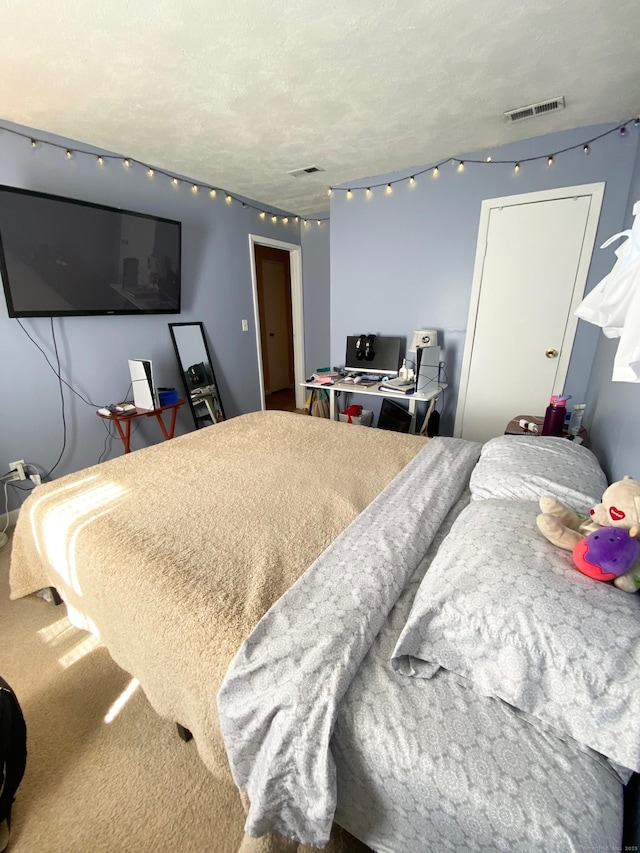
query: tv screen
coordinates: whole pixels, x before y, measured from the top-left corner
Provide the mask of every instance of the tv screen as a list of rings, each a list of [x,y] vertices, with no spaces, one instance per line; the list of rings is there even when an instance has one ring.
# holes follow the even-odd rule
[[[149,215],[0,185],[0,270],[10,317],[25,317],[179,313],[181,285],[181,222]]]
[[[400,337],[384,336],[376,336],[373,345],[373,357],[368,359],[364,357],[359,359],[356,343],[361,336],[348,336],[345,359],[345,373],[366,373],[380,375],[394,376],[398,373],[401,362],[401,351],[404,339]]]

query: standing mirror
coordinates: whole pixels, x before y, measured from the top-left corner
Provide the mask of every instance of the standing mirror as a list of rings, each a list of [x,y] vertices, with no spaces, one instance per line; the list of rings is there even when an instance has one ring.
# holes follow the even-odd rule
[[[193,415],[196,429],[225,420],[202,322],[174,323],[168,324],[188,401]]]

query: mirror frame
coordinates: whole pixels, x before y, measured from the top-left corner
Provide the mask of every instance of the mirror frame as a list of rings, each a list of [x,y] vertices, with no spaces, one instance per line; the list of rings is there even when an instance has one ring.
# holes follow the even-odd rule
[[[187,401],[190,407],[196,429],[209,425],[201,421],[211,421],[213,425],[219,422],[210,413],[208,408],[206,415],[199,415],[196,410],[191,394],[191,390],[187,380],[174,330],[177,327],[199,327],[204,349],[211,372],[212,380],[211,384],[215,387],[217,400],[219,409],[222,416],[222,421],[226,419],[212,362],[205,334],[203,322],[192,322],[170,323],[168,324]]]

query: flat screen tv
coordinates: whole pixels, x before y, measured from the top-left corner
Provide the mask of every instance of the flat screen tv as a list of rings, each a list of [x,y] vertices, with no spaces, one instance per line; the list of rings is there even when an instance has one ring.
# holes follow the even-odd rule
[[[356,341],[363,336],[348,336],[345,359],[345,372],[358,374],[363,373],[391,376],[397,375],[401,364],[401,350],[405,340],[400,337],[378,335],[373,342],[373,346],[368,358],[364,356],[360,359]]]
[[[0,271],[10,317],[33,317],[179,313],[181,288],[181,223],[151,215],[0,185]]]

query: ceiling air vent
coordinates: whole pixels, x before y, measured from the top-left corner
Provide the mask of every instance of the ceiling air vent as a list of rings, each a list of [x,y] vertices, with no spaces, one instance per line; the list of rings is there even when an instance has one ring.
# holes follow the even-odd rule
[[[533,117],[560,109],[564,109],[565,105],[564,96],[563,96],[511,110],[504,113],[505,118],[510,122],[514,122]]]
[[[323,169],[318,167],[316,165],[297,169],[288,172],[288,174],[294,177],[299,177],[304,175],[311,174],[324,171]]]

